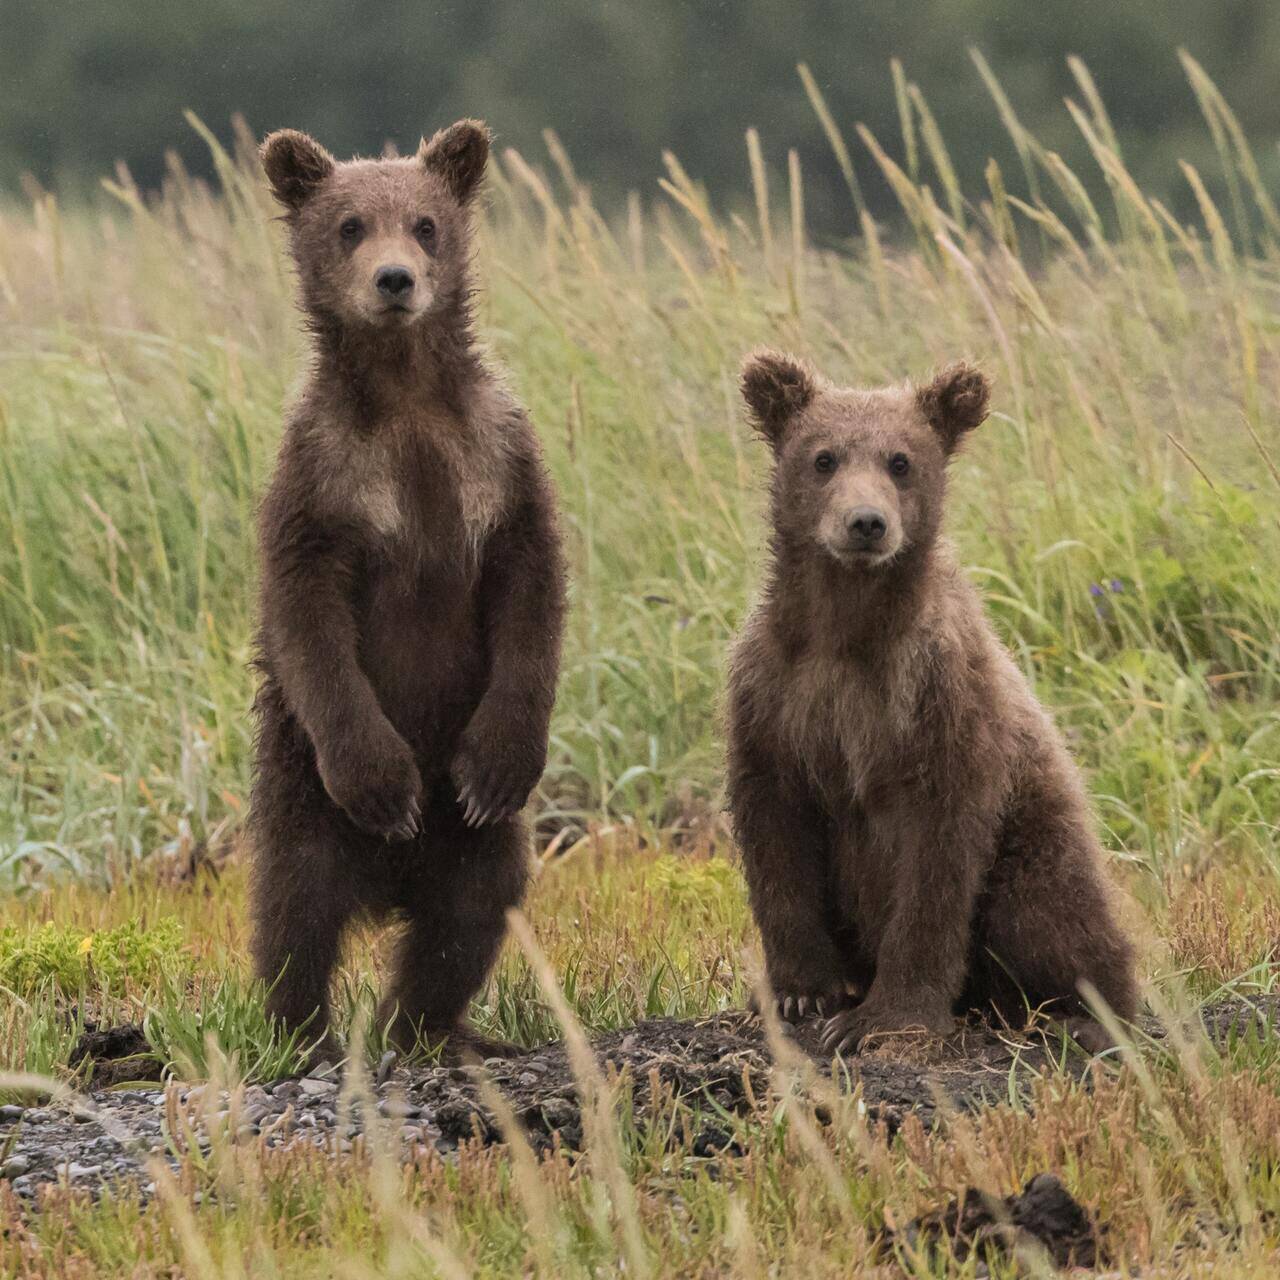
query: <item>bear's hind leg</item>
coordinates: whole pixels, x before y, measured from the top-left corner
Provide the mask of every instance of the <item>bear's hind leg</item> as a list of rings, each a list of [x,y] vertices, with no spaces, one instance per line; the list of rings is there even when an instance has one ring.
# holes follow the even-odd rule
[[[529,877],[528,837],[520,816],[474,830],[465,826],[450,802],[448,818],[442,821],[438,812],[426,815],[424,825],[438,830],[422,844],[421,871],[413,877],[401,906],[408,923],[398,945],[391,986],[380,1011],[380,1023],[390,1026],[391,1039],[404,1049],[448,1037],[451,1051],[469,1047],[482,1057],[514,1052],[514,1046],[483,1038],[465,1023],[468,1004],[483,985],[497,957],[506,929],[506,911],[521,902]]]
[[[982,1003],[993,1002],[1011,1023],[1019,1023],[1028,1006],[1061,1017],[1089,1015],[1080,984],[1090,984],[1117,1018],[1131,1020],[1139,1007],[1134,949],[1118,921],[1096,841],[1088,829],[1085,816],[1068,811],[1044,810],[1020,832],[1015,830],[992,871],[983,896],[975,942],[979,952],[967,994]]]
[[[333,1048],[329,1043],[329,985],[339,957],[343,931],[357,903],[347,878],[339,874],[345,848],[340,832],[332,830],[322,814],[309,823],[286,833],[279,829],[259,830],[255,844],[251,895],[254,971],[268,986],[267,1012],[291,1031],[302,1029],[306,1040],[320,1042],[323,1051]]]

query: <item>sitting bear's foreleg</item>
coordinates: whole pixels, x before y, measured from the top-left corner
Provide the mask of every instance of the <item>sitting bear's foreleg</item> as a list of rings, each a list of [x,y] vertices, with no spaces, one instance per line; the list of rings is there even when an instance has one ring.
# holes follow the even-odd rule
[[[872,818],[877,843],[892,851],[893,863],[886,926],[876,953],[874,977],[862,1003],[831,1018],[823,1033],[823,1046],[829,1052],[854,1050],[868,1036],[906,1032],[946,1035],[954,1026],[953,1008],[964,987],[970,955],[974,913],[986,873],[991,864],[998,833],[998,807],[993,788],[974,781],[952,786],[943,761],[922,781],[902,783]]]
[[[781,778],[754,751],[745,734],[740,734],[731,749],[729,784],[734,825],[749,890],[751,907],[762,936],[767,979],[781,1017],[791,1022],[816,1014],[828,1016],[846,1003],[847,963],[833,932],[831,914],[831,840],[826,817],[800,781]]]

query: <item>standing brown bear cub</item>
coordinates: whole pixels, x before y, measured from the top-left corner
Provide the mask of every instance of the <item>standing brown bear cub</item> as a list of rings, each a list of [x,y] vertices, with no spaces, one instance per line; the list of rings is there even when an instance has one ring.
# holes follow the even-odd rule
[[[437,134],[410,158],[338,163],[310,137],[287,129],[267,137],[261,155],[273,192],[283,206],[313,350],[309,377],[289,413],[274,477],[260,514],[262,574],[257,769],[253,798],[255,959],[275,1017],[318,1036],[327,1030],[329,985],[345,926],[357,914],[402,920],[404,931],[383,1016],[401,1045],[424,1035],[477,1041],[461,1020],[497,955],[508,908],[520,900],[527,880],[527,837],[519,812],[543,770],[558,663],[565,587],[552,496],[533,427],[475,350],[470,314],[470,210],[488,158],[489,136],[483,125],[465,120]]]
[[[729,796],[770,981],[784,1017],[834,1013],[823,1032],[827,1050],[852,1049],[868,1035],[918,1029],[944,1035],[962,1010],[990,1005],[1019,1026],[1029,1006],[1079,1015],[1086,981],[1122,1019],[1135,1014],[1133,951],[1117,924],[1078,773],[1054,727],[991,628],[940,532],[947,464],[964,436],[986,418],[989,388],[982,374],[956,364],[924,387],[857,390],[834,387],[791,356],[765,351],[748,358],[741,378],[745,399],[774,454],[771,559],[762,595],[735,647],[729,681]],[[1080,1020],[1093,1041],[1101,1029]]]

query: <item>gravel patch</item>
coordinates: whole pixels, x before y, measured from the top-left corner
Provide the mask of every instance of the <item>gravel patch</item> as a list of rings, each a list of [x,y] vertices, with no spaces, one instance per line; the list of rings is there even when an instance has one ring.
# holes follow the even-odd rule
[[[20,1197],[31,1201],[43,1185],[58,1183],[97,1191],[109,1183],[132,1182],[144,1196],[152,1191],[148,1162],[156,1157],[176,1168],[181,1152],[219,1140],[260,1143],[274,1149],[302,1142],[336,1152],[348,1151],[373,1112],[407,1158],[426,1145],[446,1154],[467,1140],[500,1141],[499,1125],[482,1100],[477,1072],[470,1067],[403,1065],[386,1053],[367,1080],[368,1101],[351,1104],[332,1069],[267,1085],[248,1085],[236,1101],[201,1084],[98,1090],[85,1098],[31,1106],[0,1106],[0,1174]],[[657,1018],[596,1038],[592,1048],[607,1073],[627,1072],[633,1083],[633,1110],[642,1119],[650,1106],[651,1080],[687,1100],[703,1118],[693,1142],[693,1155],[735,1155],[732,1130],[718,1113],[744,1114],[770,1090],[771,1064],[761,1023],[747,1014],[729,1013],[686,1022]],[[918,1047],[891,1041],[878,1051],[851,1057],[837,1074],[841,1085],[860,1083],[868,1120],[894,1131],[910,1113],[930,1127],[940,1111],[1008,1103],[1011,1088],[1025,1094],[1036,1075],[1063,1069],[1079,1077],[1089,1066],[1083,1053],[1062,1055],[1062,1042],[1020,1038],[973,1022],[946,1041]],[[483,1072],[505,1097],[536,1149],[581,1146],[583,1129],[578,1094],[564,1044],[557,1042],[509,1059],[488,1059]],[[1280,997],[1222,1001],[1201,1011],[1206,1030],[1217,1042],[1254,1025],[1261,1034],[1274,1034]],[[831,1066],[817,1057],[817,1025],[796,1028],[793,1039],[823,1073]],[[1163,1031],[1149,1019],[1142,1029],[1157,1039]]]

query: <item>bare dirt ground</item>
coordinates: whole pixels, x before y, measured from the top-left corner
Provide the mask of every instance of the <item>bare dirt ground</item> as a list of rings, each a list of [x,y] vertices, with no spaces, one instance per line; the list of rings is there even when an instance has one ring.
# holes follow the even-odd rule
[[[149,1193],[153,1158],[173,1162],[182,1149],[224,1139],[277,1147],[302,1141],[342,1152],[360,1139],[375,1108],[384,1134],[407,1155],[422,1143],[447,1153],[469,1139],[501,1142],[501,1125],[483,1098],[482,1076],[502,1093],[536,1149],[581,1146],[583,1127],[579,1090],[564,1043],[558,1041],[509,1059],[489,1059],[482,1067],[399,1064],[388,1054],[376,1068],[364,1102],[348,1098],[335,1071],[245,1088],[239,1098],[176,1082],[98,1089],[86,1097],[0,1109],[0,1173],[23,1198],[36,1199],[41,1186],[64,1182],[96,1192],[109,1183],[128,1182]],[[596,1038],[592,1047],[606,1076],[630,1078],[633,1113],[641,1124],[649,1112],[653,1086],[686,1102],[697,1119],[693,1155],[719,1160],[740,1152],[732,1118],[770,1098],[774,1068],[762,1023],[746,1013],[724,1013],[691,1022],[655,1018]],[[931,1127],[947,1111],[1008,1104],[1011,1095],[1024,1094],[1035,1077],[1054,1070],[1084,1076],[1091,1059],[1059,1036],[1023,1037],[973,1021],[948,1040],[921,1046],[898,1040],[835,1065],[833,1080],[843,1089],[860,1085],[868,1122],[895,1131],[909,1113]],[[1234,999],[1206,1006],[1201,1015],[1209,1038],[1219,1043],[1251,1026],[1270,1035],[1280,1015],[1280,996]],[[138,1081],[140,1036],[129,1028],[98,1028],[76,1050],[94,1057],[97,1080]],[[810,1056],[816,1071],[831,1077],[834,1064],[817,1056],[817,1023],[796,1028],[792,1042]],[[1166,1033],[1150,1018],[1138,1030],[1156,1040]],[[980,1209],[953,1205],[961,1225]]]

